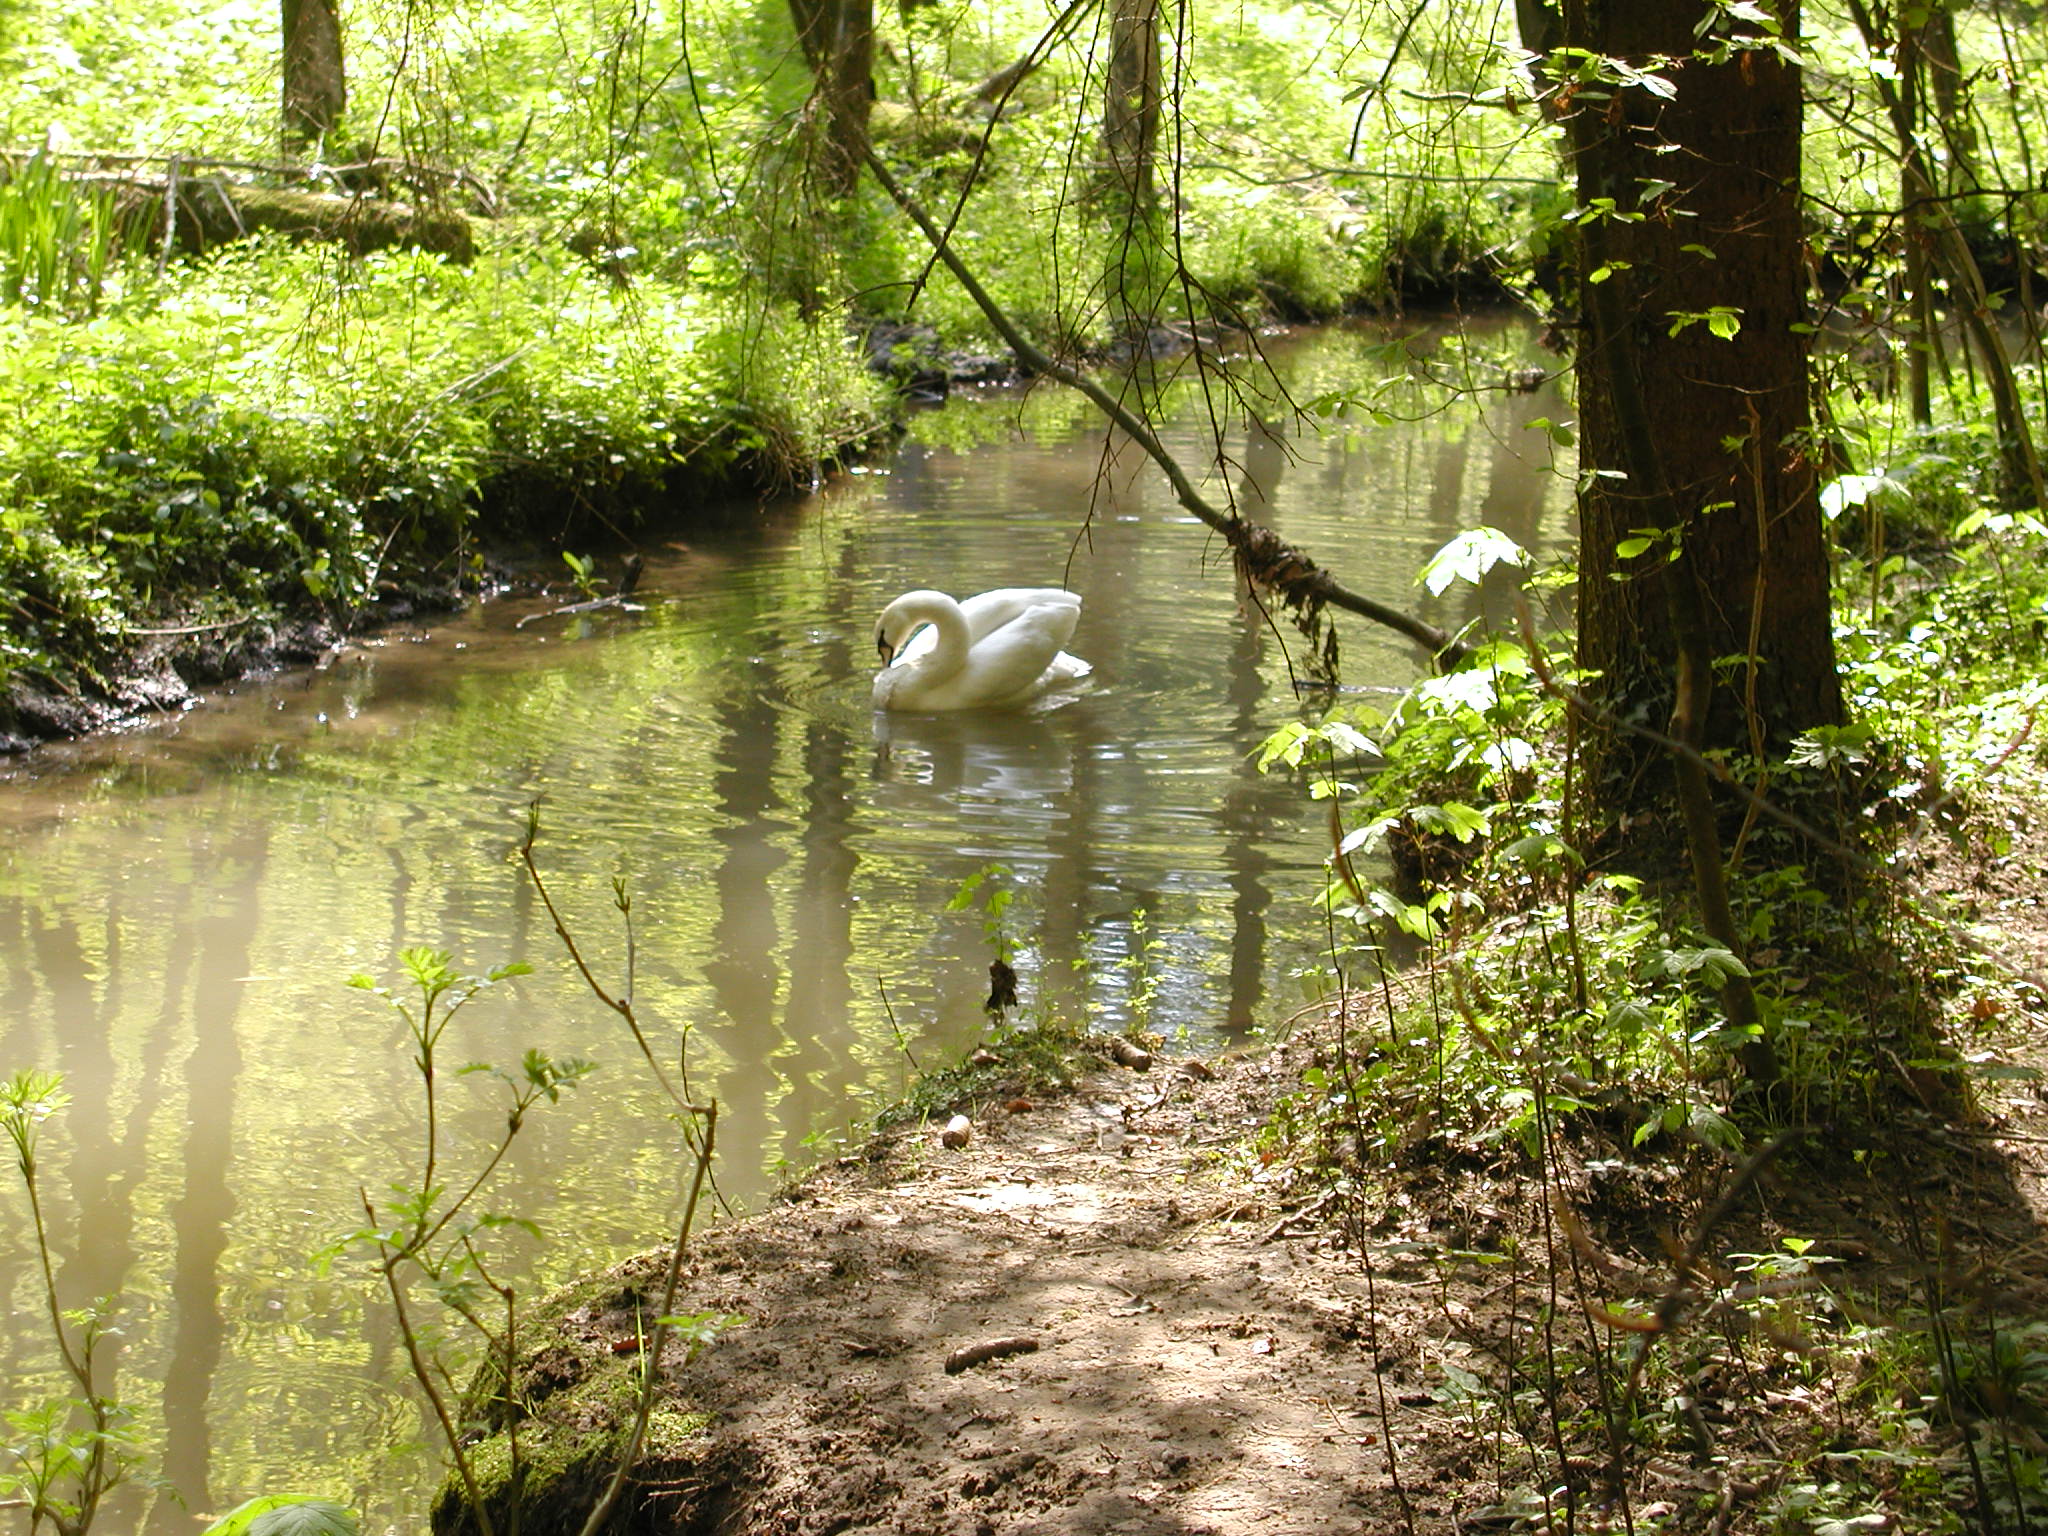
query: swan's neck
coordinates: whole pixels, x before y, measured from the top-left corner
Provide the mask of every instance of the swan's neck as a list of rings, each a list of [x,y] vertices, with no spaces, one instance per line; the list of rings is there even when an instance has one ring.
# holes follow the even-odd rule
[[[928,677],[949,677],[965,666],[971,648],[968,625],[963,611],[955,601],[931,601],[916,605],[910,615],[915,621],[930,622],[936,631],[932,650],[914,663]]]

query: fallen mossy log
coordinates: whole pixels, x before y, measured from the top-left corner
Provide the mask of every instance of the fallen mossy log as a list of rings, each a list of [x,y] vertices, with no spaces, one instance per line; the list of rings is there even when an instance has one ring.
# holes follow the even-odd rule
[[[459,187],[487,214],[495,205],[483,183],[466,172],[372,157],[355,164],[302,166],[202,157],[121,154],[46,148],[28,152],[0,149],[0,182],[39,161],[61,165],[60,181],[88,196],[107,199],[122,241],[196,255],[264,231],[343,245],[353,254],[398,247],[423,249],[464,265],[473,259],[475,244],[470,217],[443,205],[443,193]],[[409,187],[425,196],[425,206],[390,195]],[[276,185],[298,181],[310,186]]]
[[[409,204],[368,197],[260,187],[208,177],[172,179],[154,185],[125,178],[117,190],[117,203],[126,226],[158,242],[168,221],[172,249],[194,255],[241,240],[259,231],[340,244],[353,255],[389,248],[417,248],[465,265],[473,259],[475,247],[470,221],[458,212],[418,209]],[[167,222],[163,214],[167,199],[173,212]]]

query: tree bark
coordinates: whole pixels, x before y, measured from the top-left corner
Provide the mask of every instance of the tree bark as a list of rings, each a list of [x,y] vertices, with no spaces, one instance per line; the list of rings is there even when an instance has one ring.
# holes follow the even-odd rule
[[[855,188],[868,143],[868,120],[874,96],[873,79],[874,29],[872,0],[788,0],[797,38],[814,80],[809,113],[814,130],[816,184],[826,197],[836,200],[848,196]]]
[[[282,0],[282,37],[283,127],[287,144],[300,147],[323,139],[337,128],[347,101],[338,0]]]
[[[1800,208],[1801,84],[1798,69],[1769,48],[1739,44],[1717,61],[1694,31],[1707,9],[1697,0],[1566,0],[1562,42],[1669,82],[1668,90],[1608,69],[1566,88],[1564,111],[1582,211],[1577,262],[1585,330],[1577,357],[1581,449],[1579,661],[1599,674],[1587,690],[1611,717],[1656,721],[1673,717],[1681,648],[1713,668],[1709,697],[1691,727],[1701,750],[1779,748],[1800,732],[1844,718],[1832,640],[1828,562],[1810,445],[1804,244]],[[1591,787],[1609,812],[1623,816],[1663,792],[1659,749],[1622,730],[1591,732]],[[1778,5],[1787,40],[1797,39],[1797,5]]]
[[[1122,200],[1134,219],[1144,219],[1155,205],[1157,147],[1162,99],[1158,0],[1113,0],[1110,24],[1110,55],[1106,74],[1103,134],[1104,159],[1112,192]]]

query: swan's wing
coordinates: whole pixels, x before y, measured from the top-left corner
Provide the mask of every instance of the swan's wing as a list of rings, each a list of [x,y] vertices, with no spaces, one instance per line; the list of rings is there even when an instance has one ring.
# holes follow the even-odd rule
[[[1054,687],[1078,681],[1089,676],[1093,670],[1092,664],[1083,659],[1062,651],[1054,657],[1043,675],[1045,686]]]
[[[968,625],[970,644],[977,641],[1014,621],[1033,609],[1052,607],[1070,607],[1078,618],[1082,599],[1076,594],[1057,588],[1003,588],[980,593],[963,600],[960,605]]]
[[[965,667],[957,679],[959,696],[971,703],[1004,704],[1028,698],[1056,679],[1047,676],[1063,653],[1061,647],[1071,638],[1079,617],[1079,601],[1031,603],[973,644]]]
[[[967,624],[970,648],[1036,608],[1071,608],[1077,619],[1082,599],[1076,594],[1057,588],[1003,588],[978,593],[959,602]],[[891,661],[892,668],[915,660],[930,652],[936,643],[936,629],[927,623],[914,632]]]

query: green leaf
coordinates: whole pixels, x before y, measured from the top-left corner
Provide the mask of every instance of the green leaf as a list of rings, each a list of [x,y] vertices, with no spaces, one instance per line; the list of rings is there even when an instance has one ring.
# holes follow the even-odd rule
[[[267,1495],[250,1499],[208,1527],[202,1536],[359,1536],[360,1528],[356,1515],[344,1506],[322,1498],[299,1495]]]
[[[1705,322],[1711,334],[1720,339],[1732,339],[1739,333],[1742,311],[1737,307],[1716,305],[1702,311],[1669,311],[1666,316],[1672,321],[1667,333],[1671,337],[1675,337],[1693,324]]]
[[[1423,830],[1444,833],[1462,845],[1490,831],[1490,819],[1487,812],[1482,809],[1458,802],[1447,802],[1441,805],[1418,805],[1411,808],[1409,814],[1414,823]]]
[[[2009,1081],[2039,1081],[2043,1075],[2041,1069],[2029,1066],[2001,1064],[1985,1064],[1972,1068],[1974,1075],[1986,1080]]]
[[[1528,553],[1509,536],[1497,529],[1482,526],[1461,533],[1444,545],[1424,567],[1419,579],[1433,595],[1441,595],[1454,581],[1463,580],[1476,585],[1483,575],[1498,564],[1522,568],[1528,564]]]

